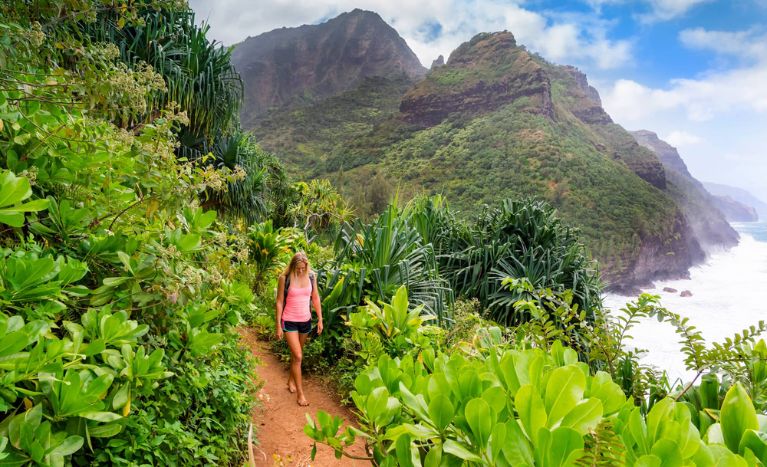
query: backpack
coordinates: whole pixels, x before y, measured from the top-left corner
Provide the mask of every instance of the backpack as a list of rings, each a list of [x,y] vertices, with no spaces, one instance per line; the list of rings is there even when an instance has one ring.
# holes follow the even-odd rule
[[[283,300],[283,309],[286,304],[288,294],[288,290],[290,283],[290,275],[287,275],[285,279],[284,291]],[[314,273],[310,271],[309,275],[310,283],[310,294],[313,293],[313,289],[315,277]],[[311,313],[311,298],[309,306]]]

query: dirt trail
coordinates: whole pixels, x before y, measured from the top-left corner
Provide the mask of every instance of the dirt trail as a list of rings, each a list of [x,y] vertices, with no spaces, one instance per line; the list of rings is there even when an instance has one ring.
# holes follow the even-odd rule
[[[260,405],[255,412],[253,420],[257,442],[253,449],[257,467],[290,466],[318,466],[371,466],[369,462],[344,458],[336,459],[331,448],[318,444],[316,459],[311,461],[312,440],[303,432],[307,413],[314,417],[317,411],[321,409],[332,415],[340,416],[346,420],[353,420],[354,416],[350,411],[339,404],[337,396],[315,376],[304,376],[304,391],[310,405],[303,408],[296,403],[296,396],[288,391],[286,385],[288,374],[287,368],[268,348],[268,344],[258,340],[253,330],[245,328],[240,330],[242,339],[260,361],[256,372],[264,384],[258,394]],[[354,455],[365,456],[364,447],[359,441],[350,451]]]

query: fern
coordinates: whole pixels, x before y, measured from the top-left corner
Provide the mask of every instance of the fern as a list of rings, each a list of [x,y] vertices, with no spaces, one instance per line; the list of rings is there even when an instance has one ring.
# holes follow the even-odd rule
[[[605,466],[626,465],[625,455],[626,448],[610,419],[604,418],[599,424],[594,431],[589,434],[585,439],[584,453],[581,458],[577,460],[575,465],[582,467],[592,467]]]

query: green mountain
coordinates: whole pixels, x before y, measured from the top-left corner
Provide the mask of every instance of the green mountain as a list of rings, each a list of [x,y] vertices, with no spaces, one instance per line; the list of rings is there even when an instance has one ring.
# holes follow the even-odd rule
[[[466,217],[475,214],[483,203],[492,204],[506,197],[534,196],[551,202],[565,221],[579,228],[613,290],[630,290],[661,277],[685,276],[689,267],[704,258],[704,253],[669,184],[663,164],[653,152],[639,145],[631,134],[613,122],[603,109],[597,92],[576,68],[551,64],[517,44],[511,32],[489,34],[479,34],[453,51],[445,64],[436,66],[424,77],[402,74],[364,77],[357,86],[323,99],[275,108],[251,122],[250,127],[264,147],[284,160],[293,174],[301,178],[328,177],[355,202],[362,214],[375,211],[383,194],[398,190],[401,198],[420,193],[443,193]],[[247,85],[251,78],[246,71],[240,70]]]

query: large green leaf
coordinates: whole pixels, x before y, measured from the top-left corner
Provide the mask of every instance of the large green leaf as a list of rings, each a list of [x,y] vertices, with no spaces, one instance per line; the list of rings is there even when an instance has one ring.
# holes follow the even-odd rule
[[[33,195],[29,181],[23,177],[18,177],[10,171],[0,169],[0,223],[8,225],[12,227],[20,227],[24,221],[24,213],[29,212],[35,212],[47,209],[48,205],[48,200],[42,199],[32,201],[22,204],[19,203]]]
[[[461,442],[449,439],[444,442],[443,447],[443,451],[446,453],[451,454],[459,458],[467,461],[476,462],[481,462],[482,458],[470,450],[469,446]]]
[[[545,426],[547,421],[547,416],[545,407],[543,401],[537,391],[530,385],[523,385],[517,392],[515,399],[515,407],[518,413],[519,419],[529,439],[536,445],[537,443],[537,434],[540,428]]]
[[[725,443],[730,450],[734,452],[738,452],[741,439],[747,430],[759,430],[759,425],[753,404],[744,387],[737,381],[728,391],[722,404],[720,415],[721,430]]]
[[[492,430],[495,423],[495,415],[487,402],[480,398],[476,398],[469,401],[466,405],[464,411],[464,415],[478,446],[484,447],[489,439]]]
[[[560,426],[571,428],[583,435],[596,428],[602,419],[603,411],[602,403],[597,399],[589,399],[580,403],[571,410],[563,419]]]
[[[455,410],[453,405],[448,397],[442,394],[440,394],[430,401],[428,407],[428,412],[430,417],[436,428],[439,432],[443,432],[448,425],[452,422],[454,416]]]
[[[738,450],[738,452],[744,454],[748,448],[762,463],[767,463],[767,433],[758,432],[753,430],[746,430],[741,438]]]
[[[555,426],[582,400],[586,385],[586,378],[582,371],[575,365],[568,365],[568,366],[557,368],[550,374],[546,388],[545,403],[548,415],[547,426],[551,428]]]

